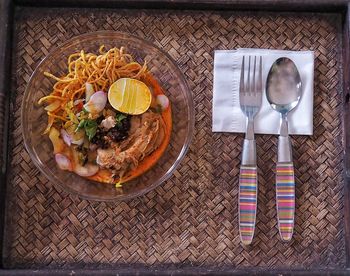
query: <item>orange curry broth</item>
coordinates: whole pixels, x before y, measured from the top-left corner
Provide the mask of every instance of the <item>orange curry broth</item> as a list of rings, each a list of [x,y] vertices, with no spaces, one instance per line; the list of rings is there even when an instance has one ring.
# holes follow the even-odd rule
[[[124,183],[133,179],[141,175],[155,165],[162,155],[166,149],[169,143],[171,134],[172,126],[171,112],[171,108],[170,103],[168,108],[162,112],[162,116],[165,126],[165,134],[164,139],[160,146],[153,152],[142,160],[137,167],[132,170],[125,176],[121,179],[120,183]],[[106,169],[100,169],[96,174],[86,178],[96,181],[106,183],[115,183],[119,181],[117,178],[117,180],[113,179],[111,171]],[[154,96],[165,94],[159,84],[151,74],[148,74],[147,78],[142,80],[145,83],[152,88]]]

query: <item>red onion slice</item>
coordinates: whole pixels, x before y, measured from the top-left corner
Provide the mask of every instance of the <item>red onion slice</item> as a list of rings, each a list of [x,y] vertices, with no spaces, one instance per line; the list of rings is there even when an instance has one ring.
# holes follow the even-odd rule
[[[93,113],[98,113],[102,111],[105,107],[107,102],[107,95],[103,91],[100,91],[96,92],[91,96],[89,100],[84,106],[84,107],[88,112]]]
[[[157,95],[156,100],[156,101],[161,107],[162,111],[166,110],[168,108],[169,104],[169,100],[167,96],[163,95]]]
[[[77,145],[82,145],[84,142],[84,138],[82,138],[78,140],[72,140],[71,143]]]
[[[65,129],[61,129],[61,135],[65,143],[69,146],[71,146],[72,140],[71,136],[69,135]]]
[[[84,166],[77,165],[74,169],[74,172],[81,176],[86,177],[92,176],[96,174],[98,172],[99,168],[97,165],[89,164],[88,164]]]
[[[62,154],[58,153],[56,154],[55,155],[55,159],[58,166],[61,170],[71,170],[72,167],[70,159],[66,156]]]
[[[86,87],[85,99],[87,103],[90,99],[90,98],[94,93],[95,92],[94,89],[93,85],[89,83],[85,83],[85,89]]]

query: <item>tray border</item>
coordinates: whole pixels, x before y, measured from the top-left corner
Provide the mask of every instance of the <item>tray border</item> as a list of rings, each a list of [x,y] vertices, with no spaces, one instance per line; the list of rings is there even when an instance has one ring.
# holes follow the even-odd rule
[[[0,179],[0,275],[65,275],[74,273],[74,275],[90,275],[143,274],[159,275],[170,274],[180,275],[182,274],[191,275],[220,273],[221,274],[246,275],[274,275],[278,274],[301,275],[339,274],[344,275],[350,273],[350,212],[345,212],[350,209],[350,78],[350,0],[334,0],[330,3],[326,0],[282,0],[278,1],[272,0],[141,0],[74,0],[56,0],[54,4],[49,0],[0,0],[0,41],[4,41],[0,46],[0,111],[4,119],[0,133],[0,159],[1,170]],[[260,11],[283,11],[294,12],[299,11],[331,13],[336,12],[342,15],[342,33],[343,49],[342,53],[343,85],[343,139],[345,147],[344,152],[344,178],[345,182],[344,193],[345,246],[346,254],[346,269],[315,269],[309,270],[289,269],[276,269],[267,271],[261,268],[238,269],[226,266],[217,270],[206,267],[180,266],[169,269],[161,266],[155,266],[133,265],[132,269],[124,266],[113,269],[92,270],[88,269],[64,270],[54,269],[4,269],[3,262],[3,249],[5,212],[5,202],[7,175],[9,165],[8,136],[10,97],[12,36],[14,19],[14,12],[17,7],[70,7],[90,8],[95,7],[96,3],[102,8],[168,9],[215,10],[222,9]]]
[[[11,0],[0,0],[0,41],[4,41],[4,43],[0,43],[0,108],[1,108],[0,112],[4,119],[2,128],[0,130],[0,151],[1,149],[0,158],[1,156],[0,164],[1,168],[0,177],[0,259],[1,257],[0,266],[0,274],[4,271],[3,266],[3,243],[4,235],[5,213],[5,201],[7,177],[7,173],[9,164],[8,159],[8,141],[9,133],[8,129],[9,123],[10,93],[5,91],[9,91],[10,87],[11,58],[12,38],[11,28],[13,20],[14,6]]]

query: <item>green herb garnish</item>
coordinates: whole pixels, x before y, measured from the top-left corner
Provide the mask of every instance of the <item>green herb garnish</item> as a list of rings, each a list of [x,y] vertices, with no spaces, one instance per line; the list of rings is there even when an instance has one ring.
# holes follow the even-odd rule
[[[128,116],[122,113],[118,113],[118,115],[117,113],[115,117],[116,121],[116,125],[119,126],[121,126],[122,122],[122,120],[126,119],[127,117]]]
[[[77,132],[78,130],[83,129],[85,130],[86,135],[87,135],[89,140],[90,140],[95,136],[97,129],[98,126],[96,121],[88,119],[84,119],[79,122],[78,126],[75,131]]]

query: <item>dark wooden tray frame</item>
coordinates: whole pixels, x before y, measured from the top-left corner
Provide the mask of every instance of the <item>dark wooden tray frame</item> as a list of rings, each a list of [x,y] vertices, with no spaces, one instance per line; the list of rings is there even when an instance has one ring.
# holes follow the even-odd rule
[[[191,275],[206,274],[263,275],[316,275],[327,274],[346,275],[350,274],[350,211],[350,173],[350,69],[350,0],[278,0],[191,0],[69,0],[18,0],[14,1],[8,0],[0,0],[0,120],[0,159],[1,171],[0,182],[0,275],[74,275],[99,275],[150,274],[155,275],[172,274]],[[2,262],[3,258],[3,252],[5,201],[8,165],[8,133],[10,96],[11,66],[11,46],[14,21],[14,11],[16,7],[50,7],[54,6],[63,7],[79,7],[94,8],[98,2],[98,8],[173,9],[180,9],[207,10],[212,9],[264,11],[280,11],[299,12],[303,11],[327,13],[334,12],[341,14],[343,21],[342,31],[343,41],[343,58],[342,62],[343,74],[343,98],[344,108],[343,117],[344,161],[345,197],[344,207],[346,254],[346,269],[320,270],[279,270],[265,271],[253,268],[243,270],[230,267],[222,267],[219,272],[206,267],[195,267],[175,266],[170,269],[168,265],[166,269],[161,266],[152,267],[139,265],[120,267],[116,270],[92,270],[88,269],[66,270],[51,270],[43,269],[37,270],[5,269]]]

